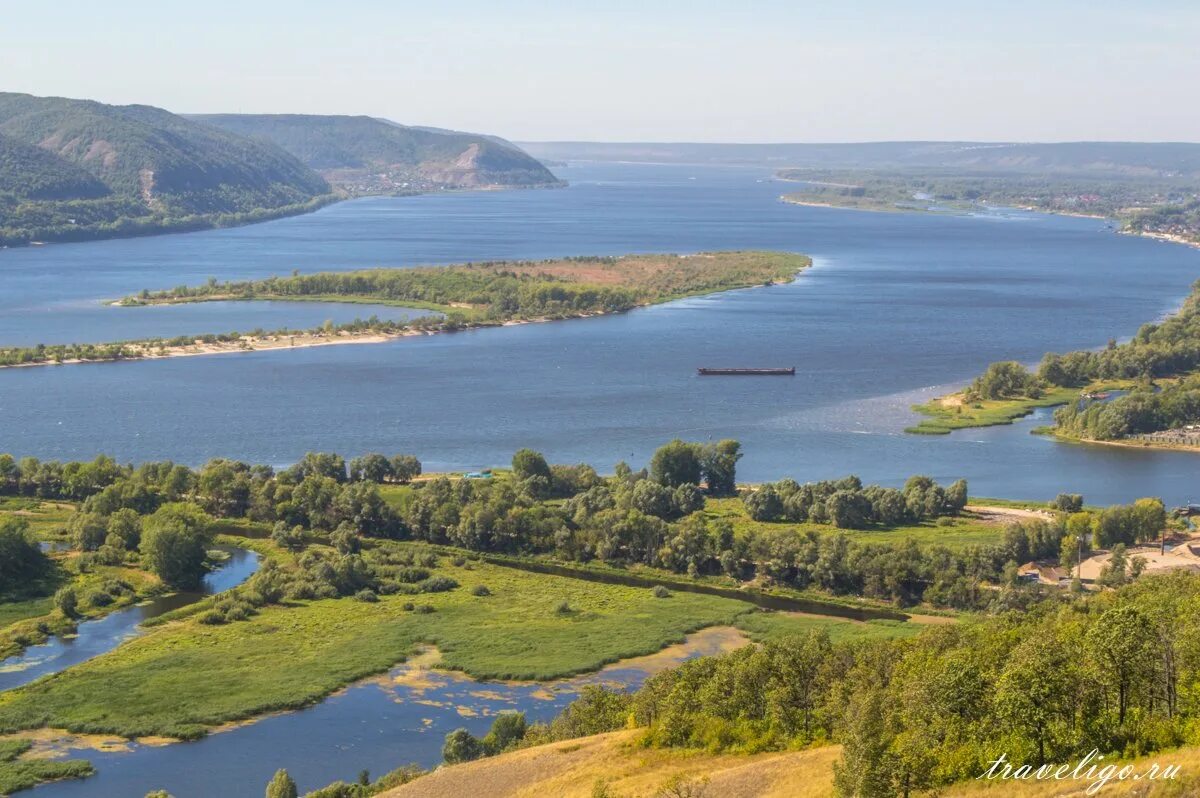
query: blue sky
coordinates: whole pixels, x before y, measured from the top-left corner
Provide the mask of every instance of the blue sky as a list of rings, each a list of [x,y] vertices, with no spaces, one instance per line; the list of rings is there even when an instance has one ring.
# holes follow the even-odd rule
[[[179,112],[284,112],[370,114],[399,121],[497,133],[517,140],[670,141],[851,141],[917,139],[1064,140],[1200,140],[1200,2],[1027,1],[759,2],[626,2],[471,2],[214,0],[184,3],[137,0],[30,2],[5,1],[0,26],[0,89],[158,105]]]

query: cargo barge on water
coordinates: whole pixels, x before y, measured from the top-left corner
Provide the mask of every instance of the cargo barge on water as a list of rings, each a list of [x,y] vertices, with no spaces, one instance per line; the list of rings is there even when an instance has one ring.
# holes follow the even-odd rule
[[[790,376],[795,374],[795,367],[785,368],[697,368],[698,374],[702,376],[714,376],[718,375],[741,376]]]

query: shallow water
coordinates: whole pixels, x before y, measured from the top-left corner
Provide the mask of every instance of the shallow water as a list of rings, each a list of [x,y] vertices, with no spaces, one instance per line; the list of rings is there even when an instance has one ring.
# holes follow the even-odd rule
[[[901,432],[916,420],[907,406],[972,377],[994,359],[1036,360],[1046,351],[1100,346],[1175,308],[1200,270],[1200,250],[1111,233],[1100,221],[1003,211],[975,215],[868,213],[788,205],[776,199],[787,187],[750,168],[599,164],[570,167],[570,189],[365,199],[331,206],[313,214],[237,229],[0,252],[0,340],[21,333],[35,316],[39,337],[86,328],[99,340],[136,309],[99,308],[92,300],[183,283],[303,271],[500,258],[759,247],[810,252],[818,263],[793,284],[693,299],[610,317],[413,338],[381,344],[0,372],[0,446],[20,454],[79,459],[107,451],[123,461],[168,458],[196,464],[216,455],[286,465],[310,450],[413,452],[432,470],[501,466],[522,445],[543,450],[553,462],[587,461],[607,470],[620,458],[641,464],[665,439],[737,437],[746,447],[739,475],[748,480],[829,478],[849,473],[893,485],[920,471],[945,481],[966,476],[975,494],[1041,499],[1068,490],[1100,503],[1160,494],[1171,504],[1193,499],[1200,458],[1191,454],[1069,445],[1027,434],[1033,422],[930,438]],[[797,366],[795,378],[697,378],[697,366]]]
[[[100,619],[80,622],[75,635],[67,637],[51,637],[46,643],[29,647],[20,655],[0,661],[0,691],[12,689],[86,661],[112,650],[124,642],[140,634],[139,625],[146,620],[190,604],[205,596],[225,591],[242,583],[258,569],[259,554],[239,547],[214,547],[229,552],[230,556],[227,561],[204,577],[202,588],[199,592],[182,592],[161,596],[112,612]]]
[[[473,680],[464,675],[405,665],[384,676],[359,683],[306,710],[275,715],[191,742],[160,746],[133,744],[125,751],[102,752],[56,745],[56,751],[91,760],[99,773],[88,780],[39,786],[32,794],[41,798],[126,798],[165,788],[176,798],[257,798],[276,769],[286,767],[304,793],[339,779],[353,781],[364,768],[376,776],[410,762],[429,768],[439,763],[445,734],[461,726],[482,737],[500,711],[525,711],[530,722],[551,720],[588,684],[601,684],[614,688],[636,688],[651,674],[696,656],[721,653],[746,642],[736,630],[715,627],[688,637],[688,642],[651,656],[626,660],[589,675],[547,683],[518,683]]]

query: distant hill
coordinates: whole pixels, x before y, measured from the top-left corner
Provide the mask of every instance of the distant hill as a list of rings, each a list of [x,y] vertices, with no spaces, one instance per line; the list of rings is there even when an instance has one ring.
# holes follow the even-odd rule
[[[529,154],[542,159],[698,163],[729,163],[758,164],[776,167],[853,169],[944,169],[991,173],[1047,173],[1101,176],[1200,177],[1200,143],[1083,142],[1053,143],[959,142],[887,142],[836,144],[747,144],[528,142],[521,145]]]
[[[353,193],[405,192],[442,188],[514,187],[555,185],[560,182],[543,165],[516,146],[498,137],[423,127],[407,127],[391,121],[364,116],[284,115],[197,115],[189,118],[244,136],[276,144],[322,174],[332,183]]]
[[[114,106],[91,101],[0,93],[0,243],[20,243],[27,240],[66,240],[204,227],[254,220],[310,208],[331,191],[326,181],[291,155],[268,143],[248,139],[146,105]]]

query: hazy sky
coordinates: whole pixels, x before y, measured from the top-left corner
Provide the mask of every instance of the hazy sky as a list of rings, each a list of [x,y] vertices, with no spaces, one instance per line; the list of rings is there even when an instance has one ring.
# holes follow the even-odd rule
[[[592,2],[344,0],[208,0],[197,2],[132,0],[32,2],[0,0],[0,89],[156,105],[180,112],[289,112],[367,114],[404,122],[489,132],[520,140],[803,142],[915,139],[1072,140],[1200,140],[1200,1],[896,0],[873,2],[596,0]]]

